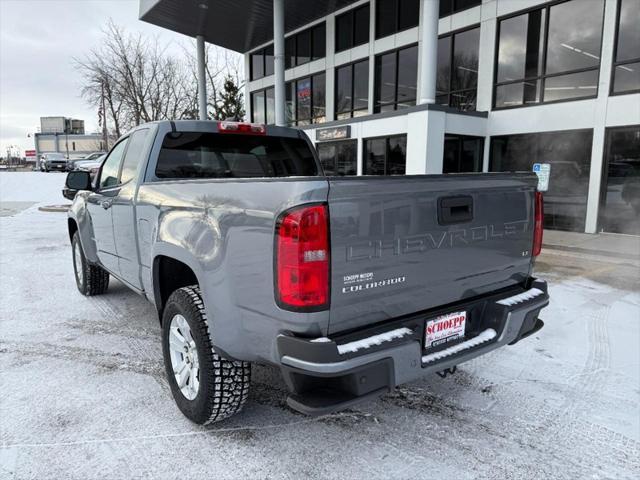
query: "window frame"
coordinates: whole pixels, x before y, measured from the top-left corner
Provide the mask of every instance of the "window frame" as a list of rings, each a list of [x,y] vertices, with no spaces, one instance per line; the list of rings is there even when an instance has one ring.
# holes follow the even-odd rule
[[[442,174],[472,173],[483,173],[483,160],[486,141],[486,137],[473,135],[449,133],[445,132],[443,141],[445,145],[446,141],[448,135],[456,138],[457,142],[457,154],[458,168],[460,165],[460,160],[462,155],[463,147],[463,141],[468,140],[478,141],[480,144],[480,154],[479,169],[476,171],[468,171],[444,172],[444,157],[443,160],[443,168]]]
[[[324,176],[335,177],[357,176],[358,164],[357,151],[358,153],[357,139],[353,138],[348,138],[344,139],[324,141],[318,142],[315,147],[319,162]],[[325,146],[330,147],[330,146],[335,146],[342,143],[347,144],[347,143],[354,147],[353,149],[355,154],[355,162],[354,160],[356,175],[327,175],[324,168],[322,164],[320,149]],[[334,167],[334,171],[336,170]]]
[[[267,91],[276,89],[274,85],[267,87],[255,90],[250,92],[249,97],[249,103],[251,108],[251,112],[250,119],[252,123],[262,123],[255,121],[255,112],[253,107],[254,103],[254,95],[262,93],[263,95],[263,103],[265,122],[264,120],[264,125],[275,125],[268,123],[268,110],[267,106],[268,104],[268,100]],[[275,116],[275,110],[274,113]]]
[[[124,137],[120,139],[110,150],[101,165],[98,173],[95,180],[96,190],[99,193],[104,191],[108,191],[115,188],[120,188],[122,185],[120,178],[122,165],[128,149],[128,143],[130,136],[133,132],[131,132]],[[117,183],[104,187],[101,186],[103,170],[110,156],[117,146],[118,146],[122,143],[126,143],[122,156],[118,165],[117,174]]]
[[[405,148],[409,147],[407,144],[408,136],[405,132],[400,134],[384,135],[380,136],[368,137],[362,139],[362,147],[363,151],[362,162],[362,175],[381,177],[394,176],[386,173],[390,147],[390,140],[397,138],[405,138]],[[381,139],[385,140],[385,149],[384,170],[384,174],[371,174],[367,173],[367,142],[373,140],[379,140]],[[406,175],[406,163],[407,157],[405,153],[405,173],[401,175]]]
[[[562,3],[567,3],[575,0],[555,0],[550,2],[514,12],[497,18],[495,42],[494,48],[493,77],[491,97],[491,109],[496,111],[518,108],[523,108],[567,102],[588,100],[598,98],[600,87],[599,83],[602,64],[602,53],[604,41],[604,28],[606,8],[606,0],[603,0],[603,13],[600,28],[599,62],[597,66],[546,74],[548,41],[551,8]],[[527,77],[511,81],[498,82],[498,62],[500,42],[501,23],[506,20],[540,10],[546,10],[545,17],[542,57],[541,61],[543,72],[534,77]],[[593,71],[598,72],[598,78],[596,82],[596,94],[582,97],[561,99],[548,101],[544,100],[545,83],[548,78],[560,77],[575,74],[583,73]],[[540,82],[540,101],[535,103],[496,107],[497,88],[501,86],[532,82]]]
[[[312,62],[326,57],[326,35],[327,31],[326,26],[326,21],[322,21],[297,32],[289,35],[285,39],[285,69],[290,69],[298,66],[305,65]],[[298,36],[305,33],[309,33],[309,60],[302,63],[299,63],[297,50]],[[324,55],[320,57],[314,57],[315,38],[314,31],[319,28],[320,26],[324,31],[324,42],[323,49]],[[292,52],[288,52],[286,46],[288,41],[292,47]]]
[[[446,94],[436,95],[436,97],[446,95],[447,97],[447,102],[446,106],[453,108],[457,107],[451,107],[451,95],[455,93],[469,92],[474,90],[473,89],[453,90],[452,88],[454,80],[454,74],[452,69],[455,50],[455,36],[475,29],[479,29],[479,35],[480,33],[481,24],[475,24],[470,26],[461,28],[457,30],[449,32],[438,37],[438,41],[445,38],[451,38],[450,44],[449,59],[448,65],[449,67],[449,88]],[[473,110],[463,110],[466,111],[477,111],[477,94],[478,88],[479,72],[477,72],[478,78],[476,81],[476,88],[475,86],[476,98],[475,104]],[[479,59],[480,45],[478,45],[478,69],[480,64]]]
[[[267,75],[267,57],[266,52],[269,48],[273,49],[273,42],[261,48],[249,53],[250,59],[249,63],[250,71],[250,81],[258,80],[264,78],[266,78],[273,75],[273,71],[271,74]],[[255,76],[253,61],[253,57],[256,55],[261,55],[262,71],[262,76]],[[272,66],[272,71],[275,68]]]
[[[620,19],[622,7],[622,0],[617,0],[616,5],[616,14],[613,50],[612,65],[610,77],[609,94],[611,96],[627,95],[632,94],[640,93],[640,88],[632,90],[618,92],[614,91],[615,83],[615,75],[617,67],[635,63],[640,63],[640,56],[629,60],[617,61],[619,35],[620,29]]]
[[[298,82],[306,79],[310,79],[310,112],[309,123],[301,123],[304,126],[326,123],[327,119],[326,100],[326,90],[327,84],[326,75],[326,71],[322,70],[321,71],[290,80],[285,83],[285,103],[286,101],[286,92],[293,84],[293,96],[292,100],[294,107],[294,119],[286,119],[288,126],[300,126],[300,121],[298,111],[298,103],[297,88]],[[325,89],[324,118],[324,122],[317,122],[316,120],[323,117],[318,116],[314,116],[314,85],[315,81],[314,77],[324,76],[325,80],[324,91]],[[307,119],[302,119],[303,122],[307,122]]]
[[[363,108],[354,109],[355,101],[355,76],[354,74],[356,65],[362,63],[367,63],[367,69],[369,72],[370,66],[370,59],[367,55],[367,57],[348,63],[335,66],[334,79],[334,118],[338,120],[338,115],[349,114],[349,118],[357,118],[354,114],[356,112],[365,112],[365,116],[369,111],[369,97],[367,97],[367,106]],[[349,110],[338,111],[338,87],[337,89],[338,71],[348,67],[351,72],[351,104]],[[368,81],[367,89],[369,92],[369,83],[370,77],[367,73],[367,83]]]
[[[143,132],[145,136],[143,142],[143,146],[142,153],[146,152],[146,146],[149,138],[150,128],[146,127],[138,128],[130,133],[127,137],[128,141],[119,167],[118,174],[118,185],[124,185],[138,178],[137,175],[140,164],[143,160],[142,158],[137,161],[134,176],[124,182],[122,180],[122,175],[124,168],[125,161],[127,157],[131,143],[132,138],[138,133]]]
[[[392,105],[394,106],[393,111],[398,111],[398,87],[399,65],[399,52],[412,48],[418,47],[418,43],[410,43],[412,44],[405,45],[399,48],[393,49],[377,54],[373,57],[374,65],[374,72],[373,87],[374,91],[373,100],[373,113],[382,113],[378,108]],[[394,91],[394,101],[381,104],[377,103],[376,94],[378,89],[379,79],[377,75],[377,66],[378,58],[390,54],[395,54]],[[415,79],[416,87],[416,94],[415,103],[416,105],[418,100],[417,89],[417,74]],[[419,50],[417,53],[417,59],[419,62]],[[419,64],[416,68],[419,74]]]
[[[419,26],[419,18],[417,21],[416,25],[411,26],[400,29],[400,5],[403,0],[394,0],[395,4],[394,15],[394,31],[393,31],[382,36],[379,36],[378,31],[378,16],[380,9],[378,8],[378,4],[379,0],[375,0],[376,4],[375,8],[374,35],[374,39],[377,40],[383,38],[406,31]]]
[[[370,29],[371,10],[370,3],[366,3],[335,16],[335,53],[346,51],[355,47],[366,44],[370,38]],[[355,28],[356,12],[365,9],[368,11],[368,17],[369,21],[367,31],[367,40],[360,43],[356,43],[356,30]],[[347,47],[342,49],[338,49],[338,36],[339,38],[338,20],[346,17],[349,16],[350,24],[350,45]]]
[[[597,233],[616,233],[614,232],[606,232],[603,227],[604,210],[606,207],[607,193],[607,189],[609,174],[610,154],[609,156],[613,133],[627,130],[631,131],[640,129],[640,122],[639,124],[635,124],[619,126],[605,127],[605,138],[603,152],[602,168],[600,178],[600,189],[598,203],[597,227],[596,230]]]

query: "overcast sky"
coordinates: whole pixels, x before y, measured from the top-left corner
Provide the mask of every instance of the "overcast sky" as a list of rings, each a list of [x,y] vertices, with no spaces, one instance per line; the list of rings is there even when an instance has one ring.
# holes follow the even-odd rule
[[[158,35],[162,42],[189,43],[189,38],[137,20],[139,0],[0,0],[0,155],[4,155],[8,145],[17,145],[21,150],[34,148],[33,139],[26,136],[37,131],[40,116],[66,116],[85,120],[85,129],[89,132],[97,130],[97,112],[88,106],[80,96],[80,76],[73,68],[73,57],[81,57],[100,42],[101,30],[110,17],[119,25],[130,31],[140,31],[151,36]]]

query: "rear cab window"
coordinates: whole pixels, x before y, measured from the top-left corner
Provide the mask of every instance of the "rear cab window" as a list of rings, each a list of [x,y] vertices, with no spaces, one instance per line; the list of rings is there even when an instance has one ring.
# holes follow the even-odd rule
[[[308,143],[303,139],[287,137],[201,132],[173,132],[167,134],[163,140],[156,167],[155,176],[160,179],[231,178],[258,178],[304,176],[319,176],[318,166]]]

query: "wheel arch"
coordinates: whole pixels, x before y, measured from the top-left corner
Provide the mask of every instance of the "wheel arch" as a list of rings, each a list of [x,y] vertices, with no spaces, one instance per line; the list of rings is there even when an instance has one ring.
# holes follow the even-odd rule
[[[152,271],[154,301],[158,314],[160,322],[162,322],[162,315],[167,301],[170,295],[176,290],[180,288],[192,285],[200,285],[199,279],[193,266],[183,258],[176,258],[176,255],[166,254],[162,253],[155,256],[153,260]]]

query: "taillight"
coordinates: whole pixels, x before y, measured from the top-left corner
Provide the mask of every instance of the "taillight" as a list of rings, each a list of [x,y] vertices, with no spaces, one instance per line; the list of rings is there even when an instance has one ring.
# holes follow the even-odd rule
[[[533,243],[532,254],[534,257],[539,255],[541,253],[543,236],[544,211],[543,202],[543,197],[542,192],[535,192],[535,202],[534,225],[534,238]]]
[[[292,310],[322,310],[329,306],[329,238],[328,213],[326,205],[312,205],[293,208],[281,215],[276,224],[275,259],[275,283],[277,304],[282,308]]]
[[[225,121],[218,122],[218,127],[219,133],[238,133],[256,135],[266,135],[266,127],[264,124],[250,123],[244,123]]]

